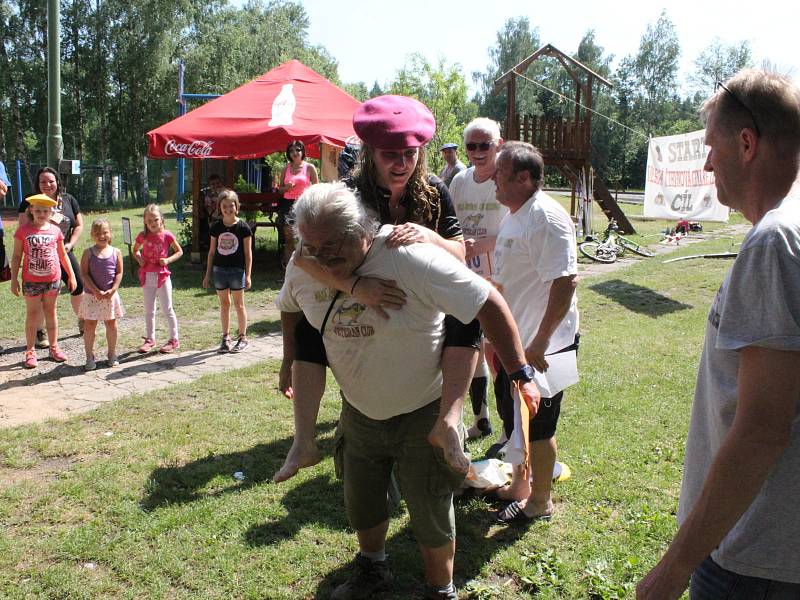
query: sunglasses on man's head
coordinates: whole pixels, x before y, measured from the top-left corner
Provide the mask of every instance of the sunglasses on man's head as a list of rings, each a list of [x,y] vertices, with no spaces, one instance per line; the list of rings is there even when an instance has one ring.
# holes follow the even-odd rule
[[[470,142],[465,144],[465,146],[468,151],[473,151],[477,150],[484,151],[488,151],[492,145],[493,142],[484,142],[478,143]]]
[[[723,82],[716,81],[715,92],[720,88],[726,92],[743,108],[744,108],[751,118],[753,122],[756,134],[760,137],[760,131],[754,111],[736,94],[729,89]]]

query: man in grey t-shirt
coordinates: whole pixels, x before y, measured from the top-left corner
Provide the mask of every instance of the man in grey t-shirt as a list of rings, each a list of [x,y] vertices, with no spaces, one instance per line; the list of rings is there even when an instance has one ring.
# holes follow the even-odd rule
[[[721,85],[701,110],[707,121],[705,142],[709,148],[705,169],[714,173],[719,201],[740,211],[754,226],[745,238],[737,258],[723,282],[710,311],[690,423],[678,517],[680,528],[661,561],[637,586],[637,599],[678,599],[691,580],[691,599],[800,598],[800,511],[796,508],[800,487],[800,251],[800,183],[795,183],[800,167],[800,89],[787,78],[761,70],[745,70]]]
[[[445,160],[445,165],[439,174],[439,178],[443,180],[445,185],[449,186],[454,176],[465,169],[467,168],[458,158],[458,145],[454,143],[445,143],[440,149]]]

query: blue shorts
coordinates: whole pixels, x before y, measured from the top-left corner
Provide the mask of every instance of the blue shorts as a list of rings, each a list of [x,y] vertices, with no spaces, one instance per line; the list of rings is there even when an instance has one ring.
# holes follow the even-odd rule
[[[237,267],[230,267],[212,266],[212,279],[216,290],[220,291],[229,289],[235,291],[244,289],[246,285],[245,269]]]

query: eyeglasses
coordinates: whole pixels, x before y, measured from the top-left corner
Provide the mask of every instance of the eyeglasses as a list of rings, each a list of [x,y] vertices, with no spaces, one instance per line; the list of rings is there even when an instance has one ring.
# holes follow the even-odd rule
[[[761,137],[760,136],[760,131],[754,111],[737,95],[733,92],[722,82],[718,81],[715,87],[715,93],[720,87],[731,96],[739,105],[745,109],[752,119],[757,136]]]
[[[488,151],[491,147],[494,142],[482,142],[478,143],[470,142],[465,144],[466,149],[469,151],[473,151],[477,150],[484,151]]]
[[[333,247],[336,246],[336,242],[331,243],[327,243],[318,249],[311,248],[306,244],[302,244],[302,254],[306,256],[314,259],[322,264],[328,264],[335,259],[340,257],[342,248],[348,236],[342,236],[335,251],[332,251]]]

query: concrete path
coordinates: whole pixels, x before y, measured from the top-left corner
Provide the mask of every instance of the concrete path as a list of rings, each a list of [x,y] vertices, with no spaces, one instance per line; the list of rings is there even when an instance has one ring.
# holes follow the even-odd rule
[[[97,371],[87,373],[71,359],[71,364],[53,365],[48,359],[40,360],[40,368],[32,371],[23,370],[20,364],[22,348],[8,349],[0,358],[0,428],[42,421],[49,418],[68,418],[130,394],[148,392],[179,383],[190,382],[204,375],[245,367],[262,360],[281,358],[282,342],[279,332],[259,337],[250,337],[251,345],[243,354],[216,354],[215,347],[199,351],[185,351],[172,355],[151,354],[143,356],[133,352],[121,356],[121,365],[116,368],[107,368],[104,361],[99,361]],[[651,244],[649,248],[659,255],[672,252],[683,246],[712,238],[740,235],[748,230],[750,225],[734,225],[708,234],[687,238],[681,241],[680,246]],[[579,266],[580,277],[586,278],[622,269],[642,259],[627,257],[612,264],[581,262]],[[82,339],[75,335],[61,342],[71,356],[83,356]],[[41,358],[46,351],[40,351]]]
[[[42,421],[49,418],[68,418],[75,414],[87,411],[130,394],[147,392],[167,387],[174,384],[190,382],[204,375],[241,368],[263,360],[280,358],[282,354],[282,342],[280,334],[275,333],[259,337],[250,337],[251,344],[245,352],[236,354],[216,354],[216,347],[198,351],[186,351],[169,355],[153,353],[143,356],[135,352],[120,356],[120,367],[109,368],[104,361],[99,361],[97,370],[87,373],[80,367],[67,366],[62,377],[53,372],[43,381],[37,381],[34,376],[8,377],[0,386],[0,428]],[[21,369],[16,355],[17,366],[8,374],[27,375],[33,371],[14,372]]]

